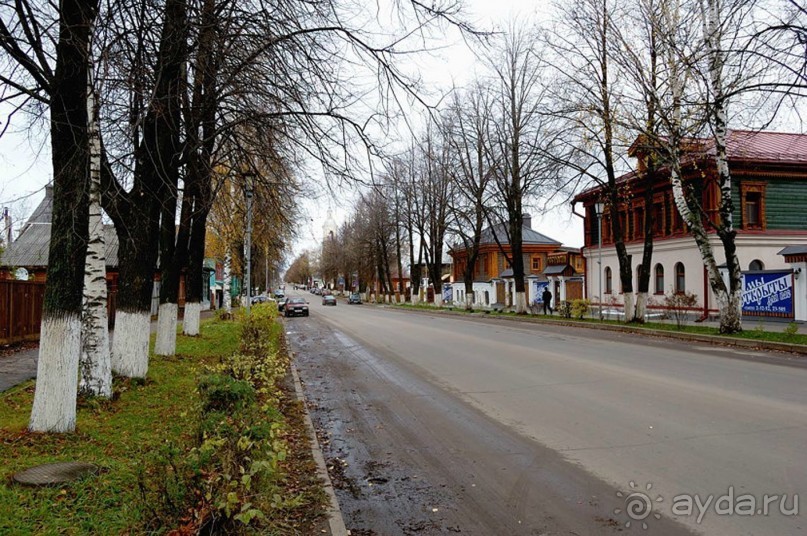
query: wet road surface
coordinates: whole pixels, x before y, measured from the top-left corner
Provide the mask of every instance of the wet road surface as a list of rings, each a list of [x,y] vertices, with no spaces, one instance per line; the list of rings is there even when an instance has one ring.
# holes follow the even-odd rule
[[[297,364],[343,512],[352,535],[437,534],[524,535],[555,534],[612,534],[623,523],[613,517],[615,490],[566,461],[557,454],[488,417],[453,394],[420,377],[418,371],[367,350],[340,330],[334,330],[316,314],[308,319],[297,318],[287,321],[288,336],[295,352]],[[678,527],[657,521],[656,534],[685,534]]]

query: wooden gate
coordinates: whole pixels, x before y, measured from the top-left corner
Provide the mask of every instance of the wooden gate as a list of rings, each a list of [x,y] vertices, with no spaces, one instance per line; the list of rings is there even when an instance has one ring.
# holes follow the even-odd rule
[[[566,281],[566,300],[570,301],[583,298],[583,281]]]

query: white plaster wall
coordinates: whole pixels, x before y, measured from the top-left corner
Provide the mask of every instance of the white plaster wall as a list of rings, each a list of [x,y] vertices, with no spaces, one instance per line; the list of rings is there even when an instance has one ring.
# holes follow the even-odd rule
[[[703,308],[704,282],[704,271],[702,258],[694,240],[690,237],[658,241],[654,245],[651,270],[656,269],[656,264],[661,263],[664,268],[664,278],[665,294],[673,289],[675,276],[674,267],[677,262],[684,263],[686,274],[686,290],[695,293],[698,297],[698,306]],[[765,270],[788,269],[793,268],[777,253],[789,245],[807,245],[807,235],[781,234],[773,235],[769,233],[762,235],[739,235],[736,240],[738,257],[742,270],[747,271],[752,260],[762,260]],[[602,247],[602,276],[603,302],[608,304],[610,295],[606,294],[606,287],[604,271],[607,266],[612,269],[612,283],[613,295],[622,303],[619,280],[617,256],[613,247]],[[583,248],[587,259],[586,288],[589,299],[596,304],[598,300],[598,247]],[[632,244],[626,247],[628,254],[633,256],[631,270],[633,277],[634,292],[637,285],[636,267],[641,262],[643,244]],[[713,235],[711,242],[718,264],[723,264],[725,260],[719,239]],[[651,271],[650,292],[652,298],[655,290],[655,273]],[[709,308],[715,309],[716,299],[709,288]],[[662,296],[655,296],[654,300],[661,300]]]

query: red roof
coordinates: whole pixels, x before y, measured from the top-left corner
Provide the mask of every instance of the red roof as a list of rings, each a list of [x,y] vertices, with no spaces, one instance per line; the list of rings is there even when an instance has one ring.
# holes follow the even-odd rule
[[[760,132],[733,130],[728,132],[727,147],[728,159],[759,160],[792,163],[807,163],[807,135],[801,134],[770,132]]]
[[[729,161],[735,160],[751,160],[763,162],[778,162],[790,164],[807,164],[807,134],[786,133],[763,131],[729,130],[727,137],[727,154]],[[702,139],[706,155],[714,155],[713,139]],[[622,182],[632,179],[639,174],[635,171],[631,171],[617,178],[617,182]],[[578,194],[575,199],[600,190],[603,186],[594,186]],[[696,157],[694,153],[690,153],[683,158],[689,160]]]

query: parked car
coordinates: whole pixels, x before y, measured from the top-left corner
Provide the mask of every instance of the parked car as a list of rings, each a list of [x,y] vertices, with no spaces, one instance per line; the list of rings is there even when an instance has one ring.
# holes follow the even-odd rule
[[[299,316],[309,316],[309,311],[308,302],[304,298],[292,297],[287,300],[284,309],[284,317]]]
[[[268,296],[260,295],[256,296],[251,297],[251,303],[253,304],[257,304],[264,303],[271,300]]]
[[[286,304],[288,300],[285,296],[281,296],[281,297],[277,299],[278,309],[279,313],[284,311],[284,307]]]
[[[348,299],[348,304],[362,304],[361,298],[360,294],[356,293],[351,293]]]
[[[322,305],[325,306],[329,305],[336,306],[337,302],[336,297],[332,294],[324,294],[322,297]]]

